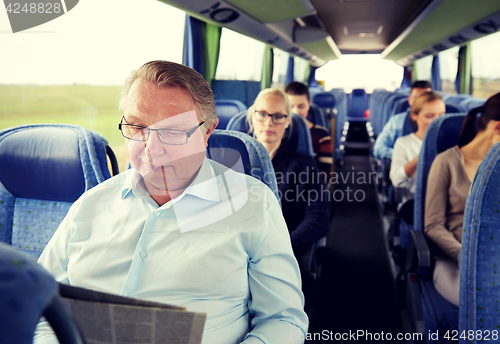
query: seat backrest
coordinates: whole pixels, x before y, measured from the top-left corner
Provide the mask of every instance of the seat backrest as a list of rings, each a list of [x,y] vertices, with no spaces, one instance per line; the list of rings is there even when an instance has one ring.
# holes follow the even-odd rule
[[[297,115],[292,115],[292,125],[286,129],[284,136],[285,136],[283,143],[288,149],[313,156],[314,156],[310,131],[304,119]],[[250,129],[246,121],[247,112],[245,111],[233,117],[228,124],[227,129],[245,133],[249,133]]]
[[[233,99],[241,101],[246,107],[250,107],[254,102],[257,96],[261,90],[261,81],[231,80],[212,80],[212,88],[214,95],[215,100],[224,99]]]
[[[84,343],[83,338],[75,319],[66,306],[59,295],[57,282],[47,271],[30,258],[6,244],[0,242],[0,293],[0,331],[3,344],[32,344],[36,325],[43,315],[52,326],[61,343],[73,344]]]
[[[226,129],[228,123],[231,118],[235,115],[243,111],[247,110],[247,108],[242,102],[237,100],[232,100],[225,99],[221,100],[215,100],[215,106],[217,115],[219,119],[219,122],[216,129]]]
[[[395,93],[392,93],[384,99],[384,102],[382,108],[382,114],[379,120],[380,122],[379,125],[381,131],[385,125],[389,120],[394,113],[392,113],[393,108],[395,104],[399,101],[407,98],[408,97],[404,94],[400,93],[393,92]]]
[[[333,118],[334,114],[338,112],[336,108],[336,101],[335,97],[332,93],[328,92],[322,92],[315,94],[312,98],[312,102],[311,106],[315,105],[323,111],[323,119],[325,123],[322,126],[326,127],[327,129],[331,130],[331,119]],[[317,123],[315,124],[322,125]]]
[[[393,116],[397,114],[401,113],[407,110],[410,106],[407,98],[401,98],[403,99],[398,99],[394,104],[392,108],[391,113],[390,115]]]
[[[353,89],[349,97],[349,117],[356,118],[364,118],[364,113],[367,108],[368,104],[367,99],[367,95],[364,89]]]
[[[74,201],[79,198],[81,194],[110,177],[106,154],[107,141],[99,134],[76,125],[54,124],[39,124],[22,126],[0,131],[0,204],[0,240],[9,244],[37,258],[41,253]]]
[[[447,103],[445,104],[446,108],[446,114],[457,113],[465,113],[466,111],[462,106],[453,104],[447,104]]]
[[[500,297],[500,283],[497,271],[500,267],[500,253],[498,240],[500,239],[500,206],[499,202],[500,188],[500,143],[496,143],[489,151],[479,167],[471,187],[470,193],[466,203],[463,228],[462,249],[460,267],[460,293],[459,316],[459,330],[471,330],[475,331],[488,329],[497,330],[500,323],[499,301]]]
[[[444,95],[443,98],[446,104],[457,105],[459,105],[465,100],[472,98],[472,96],[470,95],[459,94],[457,95]]]
[[[227,130],[215,130],[210,137],[208,141],[207,154],[209,158],[224,165],[238,172],[253,176],[267,185],[275,194],[280,202],[274,169],[271,160],[267,151],[261,143],[252,137],[239,131]]]
[[[487,99],[483,98],[477,99],[479,98],[468,98],[459,104],[459,105],[463,107],[466,111],[469,111],[477,107],[483,106]]]
[[[466,115],[464,114],[446,114],[432,121],[427,129],[421,148],[418,160],[417,169],[414,217],[414,229],[423,231],[424,222],[425,204],[426,190],[429,171],[433,161],[438,154],[456,145],[457,143],[461,128]]]
[[[322,110],[316,105],[313,103],[310,104],[310,109],[308,113],[307,119],[314,124],[319,126],[326,127],[326,124],[325,117]]]

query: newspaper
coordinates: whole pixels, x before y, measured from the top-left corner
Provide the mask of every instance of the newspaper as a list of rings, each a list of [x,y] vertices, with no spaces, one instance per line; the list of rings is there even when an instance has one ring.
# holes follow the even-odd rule
[[[185,311],[185,308],[153,302],[146,301],[93,291],[86,289],[60,284],[60,293],[74,315],[88,344],[176,344],[201,344],[206,314]]]

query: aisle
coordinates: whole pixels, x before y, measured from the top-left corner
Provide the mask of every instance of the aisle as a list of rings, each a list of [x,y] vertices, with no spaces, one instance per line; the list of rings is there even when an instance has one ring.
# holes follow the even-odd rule
[[[360,331],[365,331],[373,335],[372,339],[365,337],[358,338],[357,342],[379,342],[384,337],[375,337],[384,333],[386,340],[388,333],[392,334],[394,342],[398,333],[404,333],[401,317],[396,298],[383,231],[383,226],[377,198],[375,173],[371,174],[369,155],[346,155],[343,168],[338,171],[339,183],[336,188],[331,229],[325,256],[325,262],[322,274],[322,287],[320,295],[321,303],[313,317],[309,333],[328,333],[329,339],[335,339],[335,335]],[[309,342],[325,342],[322,340]]]

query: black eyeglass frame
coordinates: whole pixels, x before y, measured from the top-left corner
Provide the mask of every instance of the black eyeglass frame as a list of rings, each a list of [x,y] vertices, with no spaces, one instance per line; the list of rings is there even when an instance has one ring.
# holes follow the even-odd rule
[[[172,145],[182,145],[186,144],[189,138],[193,135],[195,131],[203,125],[206,121],[203,121],[188,131],[177,129],[164,128],[156,129],[151,128],[143,126],[130,124],[126,123],[119,123],[118,128],[121,132],[122,136],[130,140],[142,142],[146,142],[149,138],[150,132],[152,131],[156,131],[161,142],[165,144]],[[186,134],[185,138],[185,142],[181,143],[172,143],[164,142],[161,135],[160,131],[164,131],[164,130],[176,132],[180,133],[184,133]],[[147,135],[145,139],[136,139],[125,136],[123,130],[123,126],[133,127],[136,128],[140,128],[139,130],[147,129]],[[122,122],[126,119],[122,116]]]
[[[264,111],[260,110],[255,110],[254,113],[266,114],[267,116],[271,117],[273,123],[276,124],[283,124],[286,122],[286,118],[290,117],[288,116],[290,115],[286,115],[278,113],[274,114],[270,114]],[[274,116],[283,116],[284,120],[283,122],[276,122],[276,117]],[[256,118],[256,120],[261,122],[265,122],[266,118],[264,117],[265,118],[261,119]]]

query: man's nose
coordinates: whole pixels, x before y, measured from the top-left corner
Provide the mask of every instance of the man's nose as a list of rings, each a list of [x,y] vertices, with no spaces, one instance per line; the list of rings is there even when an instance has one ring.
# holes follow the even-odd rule
[[[165,153],[165,148],[166,144],[161,141],[158,134],[158,131],[150,131],[148,139],[145,143],[147,153],[151,156],[156,156],[161,155]]]

